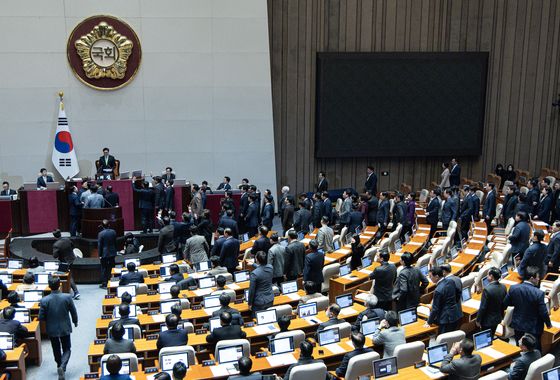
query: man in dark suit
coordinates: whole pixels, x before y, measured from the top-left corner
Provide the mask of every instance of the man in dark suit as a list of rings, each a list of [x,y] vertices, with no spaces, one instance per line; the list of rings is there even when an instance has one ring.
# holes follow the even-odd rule
[[[551,272],[558,273],[557,271],[560,267],[560,221],[555,221],[551,227],[551,234],[547,248],[547,259],[548,270]]]
[[[317,360],[313,358],[313,344],[308,341],[309,340],[305,340],[300,343],[300,355],[298,361],[295,363],[290,365],[287,370],[282,380],[289,380],[291,372],[295,367],[302,365],[317,363],[321,363],[323,360]]]
[[[311,252],[305,256],[303,272],[303,281],[310,281],[314,282],[318,284],[322,284],[324,280],[322,269],[324,265],[324,253],[318,252],[318,244],[316,240],[311,240],[309,243],[309,248]]]
[[[121,303],[118,307],[118,311],[119,319],[115,319],[110,322],[108,326],[109,329],[113,327],[116,323],[120,322],[124,325],[136,325],[141,328],[141,326],[138,319],[136,318],[130,317],[130,306],[129,304]],[[132,307],[137,307],[133,305],[132,305]]]
[[[321,195],[322,203],[322,217],[326,217],[325,216],[329,218],[329,220],[332,220],[332,201],[330,200],[328,192],[324,191]]]
[[[68,264],[70,270],[69,274],[70,280],[70,286],[74,293],[73,298],[78,299],[80,298],[80,294],[76,285],[73,278],[71,270],[74,261],[76,257],[73,251],[74,246],[71,239],[62,237],[61,231],[58,229],[53,231],[53,235],[56,240],[53,244],[53,250],[52,252],[53,258]]]
[[[165,172],[161,177],[164,182],[166,182],[170,180],[174,180],[176,177],[177,176],[173,173],[173,169],[170,167],[166,167]]]
[[[487,276],[489,283],[483,290],[479,309],[476,320],[476,325],[482,330],[490,329],[492,332],[492,336],[494,336],[497,327],[501,322],[503,318],[505,309],[504,302],[507,292],[505,285],[499,283],[501,276],[501,271],[497,268],[493,267],[489,271]]]
[[[0,196],[8,196],[17,195],[16,190],[10,189],[10,187],[9,182],[5,181],[2,184],[2,191],[0,192]]]
[[[511,245],[511,257],[514,258],[518,255],[517,260],[521,260],[524,253],[529,245],[529,241],[531,229],[527,222],[528,218],[527,213],[520,211],[515,215],[516,224],[513,229],[508,239]]]
[[[474,343],[469,339],[464,339],[463,341],[455,343],[449,352],[449,354],[444,357],[440,370],[443,374],[448,374],[450,379],[465,380],[476,379],[480,378],[480,374],[482,358],[477,354],[473,354],[474,348]],[[460,355],[460,359],[453,359],[456,354]]]
[[[287,280],[293,280],[297,278],[302,275],[304,266],[305,254],[305,245],[301,242],[297,240],[298,235],[296,231],[292,230],[288,232],[288,245],[285,250],[284,270]]]
[[[519,346],[522,352],[520,357],[514,361],[513,365],[510,372],[508,376],[508,380],[523,380],[525,379],[530,365],[537,360],[541,358],[541,352],[536,349],[536,343],[535,337],[530,334],[524,334],[520,340]]]
[[[259,222],[259,209],[258,205],[256,201],[256,195],[253,194],[249,196],[249,204],[246,211],[244,219],[247,230],[249,237],[256,236]]]
[[[496,198],[495,187],[494,183],[486,183],[486,198],[484,203],[483,212],[483,217],[488,229],[489,234],[491,230],[491,221],[495,218],[496,214]]]
[[[144,283],[144,278],[142,274],[136,270],[136,264],[133,262],[128,262],[127,265],[127,272],[121,275],[121,277],[119,281],[119,285],[121,286],[126,285],[133,283]]]
[[[441,217],[442,225],[443,230],[447,230],[451,221],[457,221],[457,205],[455,204],[455,200],[453,196],[453,193],[451,189],[446,189],[443,194],[445,201],[443,205]]]
[[[343,193],[342,197],[342,201],[343,201],[339,211],[339,223],[344,226],[347,226],[349,222],[350,214],[352,210],[352,206],[353,202],[352,197],[352,190],[350,189],[346,189]]]
[[[231,190],[231,188],[230,181],[231,181],[230,177],[226,176],[225,176],[223,180],[223,182],[218,185],[217,190],[225,190],[223,191]]]
[[[251,373],[252,364],[252,360],[248,357],[242,357],[238,359],[239,375],[234,375],[229,377],[228,380],[262,380],[263,376],[262,376],[261,372],[257,372]]]
[[[402,193],[397,193],[394,198],[393,215],[393,228],[396,228],[397,224],[406,225],[407,209],[406,205],[404,202],[404,197]]]
[[[236,237],[237,239],[239,235],[239,231],[238,224],[234,218],[234,211],[230,209],[228,209],[225,214],[225,215],[221,217],[218,225],[219,227],[223,227],[224,229],[229,228],[232,232],[232,236]]]
[[[374,171],[374,167],[372,166],[368,166],[367,169],[367,175],[364,187],[364,191],[366,191],[370,190],[372,194],[377,194],[377,176]]]
[[[220,317],[222,313],[226,312],[231,314],[232,318],[231,324],[236,325],[243,325],[243,319],[239,311],[239,310],[229,307],[231,301],[231,297],[226,293],[222,293],[219,298],[220,304],[220,308],[212,312],[212,317]]]
[[[113,187],[109,185],[106,189],[105,200],[105,206],[110,208],[113,207],[118,207],[119,203],[119,194],[113,191]]]
[[[541,190],[541,195],[537,209],[537,214],[532,218],[535,220],[539,220],[545,223],[550,224],[550,217],[552,209],[552,205],[553,201],[550,187],[546,187]]]
[[[59,277],[53,276],[48,280],[51,293],[40,300],[39,320],[44,322],[46,326],[46,332],[50,339],[55,361],[57,365],[58,376],[59,380],[64,380],[66,368],[71,354],[71,342],[70,335],[72,331],[71,320],[76,328],[78,324],[78,317],[74,303],[70,295],[60,292],[60,281]]]
[[[259,238],[253,243],[252,252],[254,254],[258,253],[260,251],[264,252],[268,254],[268,252],[271,246],[271,244],[270,240],[268,236],[269,231],[267,227],[263,226],[262,225],[259,229]]]
[[[420,298],[420,294],[424,292],[429,283],[426,277],[422,274],[418,268],[412,266],[413,258],[410,253],[406,252],[401,257],[400,263],[403,268],[398,274],[393,294],[393,297],[397,305],[397,311],[401,311],[405,309],[418,306]]]
[[[381,252],[378,256],[378,260],[380,263],[369,276],[370,279],[375,280],[374,289],[374,294],[378,300],[378,307],[387,311],[392,310],[393,296],[393,290],[397,272],[395,265],[389,262],[390,255],[389,252]]]
[[[225,340],[238,339],[246,339],[246,333],[241,330],[241,325],[232,325],[232,315],[228,312],[222,312],[220,315],[220,319],[221,327],[214,329],[210,334],[206,336],[206,341],[209,343],[215,343],[219,341]]]
[[[154,197],[154,201],[155,211],[157,215],[158,211],[163,210],[165,206],[165,187],[160,176],[155,176],[153,179],[154,183],[153,187]]]
[[[254,313],[261,310],[265,310],[273,305],[274,295],[272,288],[273,269],[272,265],[267,264],[267,254],[261,251],[256,253],[255,262],[258,266],[250,274],[250,283],[248,297],[247,301],[250,309]]]
[[[293,227],[293,221],[295,209],[294,206],[294,202],[293,198],[287,197],[286,197],[281,219],[283,230],[284,233]]]
[[[359,209],[358,210],[358,205],[359,204],[356,203],[352,204],[352,210],[349,215],[348,229],[348,233],[352,234],[356,233],[356,228],[362,228],[363,216]]]
[[[162,217],[163,227],[159,232],[158,241],[158,250],[159,254],[172,253],[176,252],[177,248],[174,239],[174,226],[170,225],[170,218],[167,216]]]
[[[294,214],[294,229],[299,232],[302,232],[306,234],[309,233],[309,226],[312,221],[312,215],[307,202],[301,201],[299,203],[299,208]]]
[[[431,239],[436,231],[439,218],[439,214],[440,202],[438,197],[440,194],[440,190],[437,188],[430,191],[430,199],[426,208],[426,222],[431,226],[429,239]]]
[[[535,215],[537,214],[539,201],[539,189],[538,180],[536,179],[531,179],[527,184],[527,186],[529,190],[527,194],[527,203],[531,209],[531,210],[530,214]]]
[[[351,340],[354,347],[354,350],[345,354],[339,366],[336,370],[336,375],[339,377],[344,377],[346,373],[350,359],[358,355],[370,352],[372,352],[372,349],[368,347],[364,348],[365,338],[363,334],[359,332],[353,332],[351,336]]]
[[[158,351],[165,347],[169,347],[184,346],[188,344],[188,334],[186,330],[182,329],[178,329],[179,318],[173,314],[168,314],[165,319],[165,322],[167,327],[167,331],[160,332],[157,342],[157,347]]]
[[[474,195],[471,187],[465,185],[464,189],[465,191],[465,195],[461,204],[460,209],[460,215],[459,217],[462,236],[467,236],[470,228],[471,221],[475,214],[475,206]]]
[[[109,155],[109,148],[105,147],[103,150],[103,155],[98,159],[99,165],[97,169],[97,174],[101,175],[105,178],[109,178],[109,179],[113,177],[114,169],[116,166],[116,161],[113,155]]]
[[[142,222],[143,233],[151,233],[153,228],[154,214],[154,195],[153,191],[149,187],[148,182],[144,181],[142,188],[137,187],[136,181],[136,177],[133,177],[132,181],[132,185],[133,191],[139,195],[139,201],[138,208],[140,209]]]
[[[390,209],[389,196],[388,192],[381,192],[379,198],[380,202],[379,203],[377,214],[377,224],[379,228],[377,235],[379,237],[384,234],[389,222]]]
[[[98,235],[98,252],[101,262],[101,288],[106,288],[109,279],[111,275],[111,271],[115,264],[115,258],[117,254],[116,243],[116,231],[109,227],[109,223],[106,219],[102,221],[102,229]]]
[[[244,233],[246,232],[245,221],[245,217],[247,213],[249,205],[249,192],[248,194],[249,186],[247,185],[242,185],[240,188],[242,192],[241,195],[239,202],[239,213],[238,218],[240,225],[240,233]]]
[[[239,246],[240,248],[239,240],[233,236],[233,234],[230,228],[226,228],[224,231],[224,237],[227,239],[222,243],[222,248],[220,254],[220,265],[227,268],[228,272],[233,274],[236,270],[238,264]]]
[[[312,221],[313,225],[316,229],[321,227],[322,209],[322,202],[321,198],[320,193],[314,193],[312,199],[313,203],[311,211],[312,217]]]
[[[377,216],[379,204],[379,201],[375,194],[370,191],[366,191],[368,208],[367,220],[368,226],[377,226]]]
[[[380,321],[385,318],[386,310],[380,308],[377,297],[373,294],[366,297],[365,303],[366,309],[359,313],[354,324],[352,326],[352,331],[360,332],[362,322],[373,319],[377,319]]]
[[[316,187],[316,192],[321,193],[328,190],[328,181],[326,177],[326,173],[324,171],[320,171],[319,174],[319,181]]]
[[[220,227],[218,227],[214,235],[214,243],[211,250],[211,258],[216,257],[218,262],[217,263],[218,266],[220,264],[219,260],[219,256],[221,252],[221,250],[226,239],[224,235],[224,228]]]
[[[444,277],[443,270],[439,267],[434,267],[429,270],[429,275],[432,283],[436,284],[429,317],[425,325],[428,326],[434,324],[439,326],[438,331],[438,335],[456,330],[458,323],[463,315],[460,304],[461,294],[461,289],[457,289],[453,281]]]
[[[71,192],[68,196],[69,209],[70,221],[70,236],[75,237],[79,230],[82,211],[83,204],[82,204],[78,195],[78,190],[76,186],[73,186]]]
[[[262,214],[261,213],[262,224],[268,228],[269,230],[272,229],[273,222],[274,216],[274,211],[273,198],[270,196],[265,196],[264,199],[265,203],[263,207]]]
[[[175,193],[173,185],[174,183],[174,179],[170,179],[165,182],[164,201],[164,210],[168,213],[174,210],[174,193]]]
[[[451,164],[451,169],[449,179],[450,185],[451,187],[456,186],[458,187],[460,185],[461,177],[461,168],[456,159],[452,157]]]
[[[530,266],[534,266],[540,269],[540,274],[541,279],[545,274],[547,265],[546,261],[547,251],[547,246],[541,242],[544,240],[544,232],[541,230],[536,230],[533,235],[533,240],[531,245],[527,248],[519,265],[517,269],[520,276],[524,277],[526,268]]]
[[[520,338],[526,333],[532,334],[537,339],[537,347],[540,351],[541,343],[541,337],[544,329],[543,324],[550,328],[552,327],[550,316],[544,301],[544,292],[539,289],[540,277],[540,268],[530,266],[526,270],[523,283],[514,285],[509,290],[504,302],[504,307],[513,306],[514,309],[510,326],[514,329],[516,342],[519,342]]]
[[[52,182],[50,183],[54,182],[53,177],[48,175],[47,174],[47,169],[45,168],[41,168],[40,172],[40,176],[37,178],[36,185],[38,189],[43,189],[47,187],[47,183]]]
[[[317,333],[324,330],[328,327],[342,323],[346,322],[345,321],[344,319],[340,319],[338,318],[341,309],[339,305],[335,303],[333,303],[328,307],[326,311],[326,315],[329,319],[329,320],[320,324],[319,325],[317,329]]]
[[[0,332],[11,334],[17,339],[20,340],[24,338],[28,335],[28,329],[24,326],[17,320],[14,319],[15,315],[15,308],[9,306],[3,310],[3,319],[0,319]]]

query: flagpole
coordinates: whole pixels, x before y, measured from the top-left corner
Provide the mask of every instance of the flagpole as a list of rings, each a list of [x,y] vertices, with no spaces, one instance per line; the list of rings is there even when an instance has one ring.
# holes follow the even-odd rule
[[[63,99],[64,94],[63,91],[61,91],[58,93],[60,100],[60,109],[63,110],[64,110],[64,106]]]

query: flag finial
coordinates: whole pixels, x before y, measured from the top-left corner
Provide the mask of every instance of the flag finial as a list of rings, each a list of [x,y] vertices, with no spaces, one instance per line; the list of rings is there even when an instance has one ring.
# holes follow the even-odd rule
[[[60,100],[60,109],[63,110],[64,110],[63,98],[64,94],[63,91],[61,91],[58,93]]]

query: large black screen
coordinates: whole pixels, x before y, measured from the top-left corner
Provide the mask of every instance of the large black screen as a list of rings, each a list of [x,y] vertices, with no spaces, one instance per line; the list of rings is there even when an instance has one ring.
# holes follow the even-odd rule
[[[480,155],[483,134],[488,53],[461,52],[457,53],[317,53],[316,157],[321,158],[335,157],[422,156],[453,156]]]

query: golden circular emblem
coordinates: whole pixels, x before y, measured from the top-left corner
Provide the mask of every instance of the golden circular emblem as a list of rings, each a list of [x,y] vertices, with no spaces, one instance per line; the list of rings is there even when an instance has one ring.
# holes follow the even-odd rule
[[[127,23],[113,16],[100,15],[87,18],[78,24],[70,34],[67,44],[67,55],[68,61],[74,73],[79,80],[90,87],[101,90],[112,90],[120,88],[126,85],[135,77],[140,65],[142,52],[139,39],[135,32]]]

